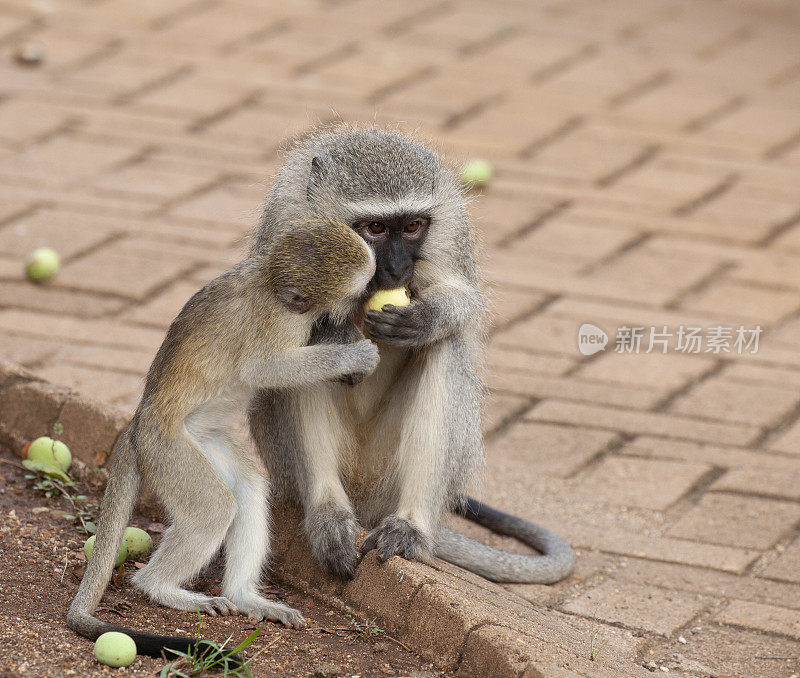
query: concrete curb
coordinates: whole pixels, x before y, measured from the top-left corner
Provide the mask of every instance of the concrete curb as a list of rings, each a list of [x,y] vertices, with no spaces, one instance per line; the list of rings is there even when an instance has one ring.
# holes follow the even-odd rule
[[[603,657],[591,662],[587,653],[591,621],[536,606],[510,591],[440,560],[431,566],[395,558],[379,564],[373,551],[365,557],[350,582],[332,580],[317,566],[301,533],[299,512],[289,506],[275,506],[272,572],[276,579],[334,603],[352,608],[441,668],[457,669],[458,676],[502,678],[565,678],[569,676],[643,676],[651,674],[636,663],[639,642],[628,630],[604,627],[616,635],[605,639]],[[91,467],[105,463],[127,419],[121,412],[63,388],[55,387],[15,364],[0,360],[0,440],[18,454],[32,438],[48,434],[57,421],[65,425],[62,437],[76,458]]]

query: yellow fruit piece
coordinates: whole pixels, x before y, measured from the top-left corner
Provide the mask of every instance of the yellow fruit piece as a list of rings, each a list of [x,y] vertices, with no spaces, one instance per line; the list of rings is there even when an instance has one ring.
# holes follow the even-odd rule
[[[372,310],[377,311],[382,310],[383,306],[388,304],[400,307],[408,306],[410,303],[410,297],[408,291],[403,287],[385,290],[378,290],[365,302],[364,307],[365,313]]]

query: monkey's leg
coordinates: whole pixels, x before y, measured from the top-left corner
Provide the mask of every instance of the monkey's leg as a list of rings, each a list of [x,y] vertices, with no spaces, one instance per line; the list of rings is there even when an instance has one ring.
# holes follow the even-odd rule
[[[299,628],[306,623],[300,612],[288,606],[261,596],[258,591],[264,564],[270,553],[270,532],[267,482],[258,470],[241,464],[237,470],[237,479],[232,491],[239,508],[225,538],[226,561],[223,582],[223,595],[235,605],[238,610],[257,622],[263,619],[280,622],[289,627]],[[232,449],[236,442],[230,441]]]
[[[280,495],[303,507],[305,516],[304,527],[315,558],[328,573],[343,577],[352,576],[358,557],[354,544],[360,530],[341,480],[340,469],[344,464],[343,459],[352,443],[352,436],[344,422],[336,395],[341,387],[330,385],[321,385],[312,389],[291,392],[261,391],[252,400],[249,410],[250,431],[259,452],[268,468],[271,482]]]
[[[166,450],[159,460],[148,459],[142,462],[156,467],[143,474],[150,482],[152,488],[161,500],[172,522],[148,564],[133,576],[133,583],[154,601],[166,606],[183,610],[199,610],[212,615],[235,613],[237,608],[226,597],[212,597],[184,589],[183,585],[194,578],[219,549],[236,512],[236,502],[214,467],[188,439],[183,436],[174,441],[173,449]]]
[[[397,554],[406,558],[429,559],[433,552],[433,541],[449,491],[445,463],[447,451],[446,412],[449,395],[447,388],[447,367],[450,348],[448,342],[439,342],[413,357],[393,391],[381,414],[369,445],[379,447],[382,440],[396,440],[396,447],[389,460],[385,484],[391,484],[391,489],[379,486],[369,503],[374,507],[383,496],[396,498],[394,509],[384,508],[382,521],[366,538],[361,549],[364,553],[375,548],[382,560]],[[397,421],[399,412],[403,417]]]
[[[361,531],[342,481],[342,470],[354,448],[351,432],[346,425],[340,410],[340,386],[328,386],[323,388],[305,390],[294,395],[298,416],[300,440],[299,461],[303,470],[298,488],[305,515],[303,525],[315,558],[328,573],[345,578],[352,577],[358,558],[355,541]]]

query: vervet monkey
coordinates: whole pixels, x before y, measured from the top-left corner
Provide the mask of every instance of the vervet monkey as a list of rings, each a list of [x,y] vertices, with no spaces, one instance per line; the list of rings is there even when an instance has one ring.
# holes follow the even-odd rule
[[[250,429],[280,494],[304,507],[304,527],[315,557],[329,573],[350,577],[359,559],[354,544],[362,524],[370,530],[361,550],[377,549],[382,560],[393,555],[426,560],[435,555],[495,581],[549,583],[565,578],[574,566],[574,552],[563,539],[534,523],[499,512],[465,496],[466,484],[484,458],[479,414],[484,390],[476,371],[484,352],[482,322],[484,307],[473,250],[474,238],[461,188],[434,151],[392,130],[343,127],[319,131],[296,144],[274,182],[253,246],[254,254],[265,250],[291,224],[315,211],[350,225],[374,251],[377,269],[367,291],[405,287],[412,293],[411,305],[400,307],[388,305],[359,319],[381,348],[378,369],[352,389],[338,383],[290,392],[260,390],[250,408]],[[539,557],[498,551],[441,526],[444,512],[459,509],[469,518],[503,534],[513,535],[544,553]]]
[[[244,410],[256,389],[295,389],[374,370],[379,350],[367,338],[345,344],[324,343],[307,345],[314,323],[327,314],[336,322],[346,318],[363,293],[376,268],[373,252],[348,226],[309,218],[202,288],[187,303],[169,329],[149,371],[140,404],[117,444],[101,509],[96,542],[82,582],[66,618],[70,628],[93,640],[108,630],[122,630],[135,640],[138,653],[158,656],[163,648],[185,651],[197,640],[156,636],[117,627],[92,617],[112,572],[113,563],[142,482],[154,492],[167,512],[170,526],[148,564],[133,576],[134,584],[155,602],[181,610],[200,610],[211,615],[240,613],[298,628],[305,622],[299,611],[260,596],[257,589],[269,550],[268,490],[261,465],[236,444],[226,424],[233,413]],[[211,597],[184,588],[224,544],[225,568],[221,596]]]

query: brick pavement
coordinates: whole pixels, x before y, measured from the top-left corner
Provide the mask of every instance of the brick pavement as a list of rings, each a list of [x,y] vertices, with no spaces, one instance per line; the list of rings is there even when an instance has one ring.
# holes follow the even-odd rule
[[[549,2],[310,0],[288,3],[131,0],[49,3],[1,0],[0,19],[0,353],[51,380],[130,410],[167,324],[194,289],[240,257],[283,140],[321,120],[376,120],[430,136],[456,162],[471,155],[484,155],[496,165],[496,180],[473,204],[496,308],[489,355],[488,467],[482,493],[498,504],[556,527],[579,546],[578,576],[554,587],[518,586],[509,589],[576,622],[575,629],[630,630],[635,641],[628,658],[688,675],[790,676],[800,673],[800,237],[800,8],[790,0],[741,0],[737,2],[553,0]],[[574,337],[584,321],[604,327],[760,325],[765,329],[757,355],[698,353],[580,355]],[[21,275],[21,257],[38,244],[55,246],[65,259],[62,273],[47,286],[31,286]],[[13,55],[25,43],[42,44],[46,60],[39,67],[18,65]]]

